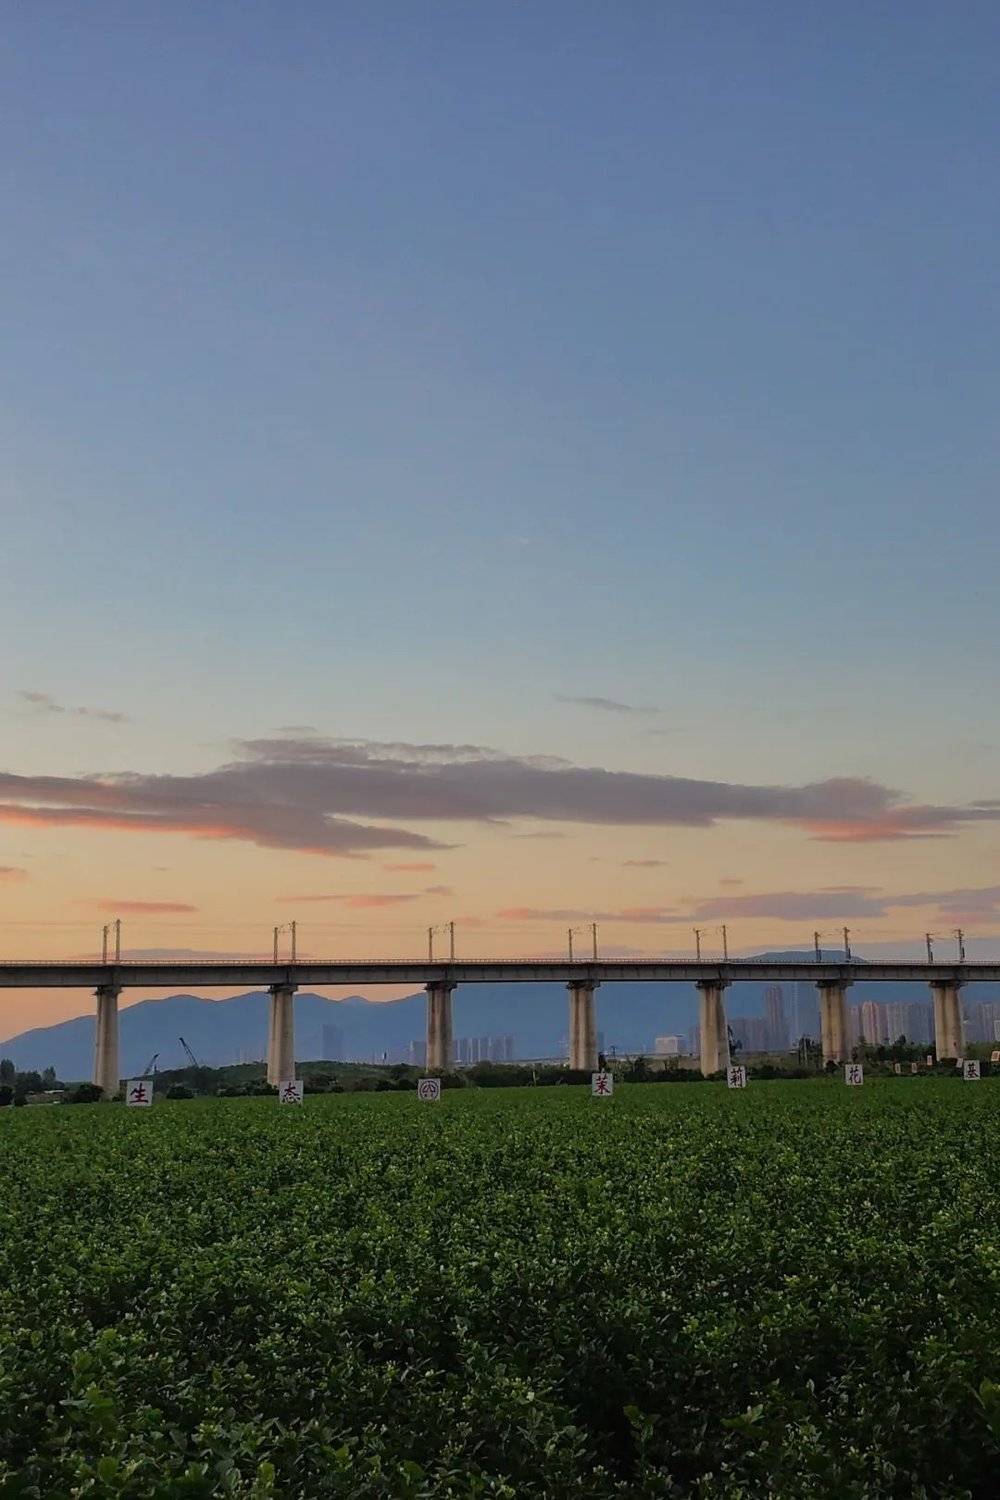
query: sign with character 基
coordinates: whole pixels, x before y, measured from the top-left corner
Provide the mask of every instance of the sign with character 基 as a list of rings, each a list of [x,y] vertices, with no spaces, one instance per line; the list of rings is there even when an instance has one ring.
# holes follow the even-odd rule
[[[135,1079],[127,1081],[125,1089],[125,1102],[130,1107],[151,1107],[153,1100],[153,1086],[151,1081],[147,1079]]]
[[[730,1065],[727,1069],[727,1086],[731,1089],[742,1089],[747,1087],[747,1074],[746,1067],[742,1065]]]
[[[419,1100],[426,1102],[439,1102],[441,1095],[441,1081],[437,1078],[420,1078],[417,1085],[417,1096]]]
[[[303,1104],[304,1086],[302,1080],[287,1080],[279,1083],[278,1090],[279,1104]]]
[[[968,1059],[963,1061],[963,1077],[965,1081],[979,1081],[980,1077],[980,1064],[978,1060]]]

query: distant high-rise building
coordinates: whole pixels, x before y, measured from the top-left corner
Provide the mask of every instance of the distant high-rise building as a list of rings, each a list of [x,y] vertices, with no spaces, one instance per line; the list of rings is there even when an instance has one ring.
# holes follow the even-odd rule
[[[330,1023],[324,1023],[322,1027],[322,1056],[325,1061],[344,1061],[344,1037],[343,1030],[340,1026]]]
[[[426,1039],[416,1039],[409,1042],[407,1050],[408,1055],[407,1059],[410,1065],[422,1067],[426,1065]]]
[[[783,1051],[788,1045],[788,1025],[785,1010],[783,989],[781,985],[768,985],[764,991],[764,997],[766,1032],[766,1050]]]
[[[654,1052],[655,1056],[674,1057],[679,1056],[681,1051],[682,1039],[674,1034],[667,1036],[657,1036],[654,1040]]]
[[[729,1026],[735,1040],[745,1053],[770,1051],[769,1034],[769,1024],[765,1018],[757,1016],[734,1016],[729,1019]]]

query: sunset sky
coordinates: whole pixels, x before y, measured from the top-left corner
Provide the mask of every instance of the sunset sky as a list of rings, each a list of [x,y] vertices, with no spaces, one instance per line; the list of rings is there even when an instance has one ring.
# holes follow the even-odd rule
[[[428,4],[62,3],[7,7],[0,58],[4,365],[0,390],[0,957],[92,954],[116,914],[129,952],[264,952],[274,923],[297,919],[304,954],[399,957],[424,951],[428,924],[455,920],[463,956],[562,952],[568,926],[598,919],[605,954],[691,951],[696,924],[710,949],[724,920],[733,952],[838,940],[846,923],[859,953],[903,952],[963,925],[972,954],[1000,949],[1000,700],[996,691],[1000,334],[996,279],[1000,10],[989,4]],[[87,994],[0,992],[0,1036],[87,1010]]]

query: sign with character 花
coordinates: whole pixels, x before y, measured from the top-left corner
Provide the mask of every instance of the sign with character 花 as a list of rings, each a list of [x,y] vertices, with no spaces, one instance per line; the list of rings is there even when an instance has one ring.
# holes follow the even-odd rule
[[[862,1065],[855,1063],[845,1065],[845,1081],[848,1086],[859,1086],[863,1085],[863,1069]]]

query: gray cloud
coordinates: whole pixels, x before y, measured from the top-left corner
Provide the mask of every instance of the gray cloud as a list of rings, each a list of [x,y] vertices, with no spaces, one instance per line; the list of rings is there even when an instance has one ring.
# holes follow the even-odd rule
[[[237,758],[201,775],[175,776],[133,772],[79,777],[0,775],[0,822],[184,833],[207,839],[233,839],[266,847],[356,857],[387,849],[432,850],[453,847],[405,825],[427,821],[496,824],[516,819],[583,825],[708,828],[724,820],[758,820],[798,826],[815,837],[839,841],[951,835],[968,823],[1000,820],[1000,808],[981,803],[963,807],[917,806],[905,803],[897,791],[865,778],[835,778],[799,786],[750,785],[584,767],[542,756],[514,757],[478,746],[342,741],[307,737],[253,739],[238,743]]]
[[[96,719],[112,723],[128,722],[128,716],[123,713],[98,707],[86,706],[68,706],[60,704],[49,694],[37,691],[22,690],[16,695],[36,710],[44,713],[65,714]]]
[[[552,695],[555,701],[565,704],[588,708],[607,713],[631,715],[650,715],[658,713],[660,709],[650,706],[639,706],[600,696],[578,695],[566,695],[557,693]]]
[[[760,917],[787,920],[848,919],[883,916],[887,908],[887,899],[863,887],[850,887],[834,890],[797,892],[789,891],[718,897],[701,902],[692,908],[689,919],[696,921],[741,917]]]

